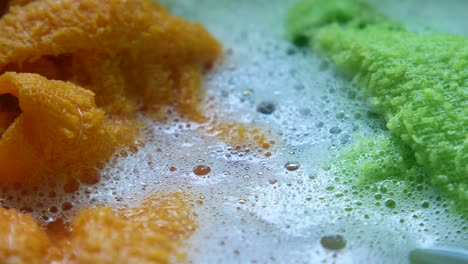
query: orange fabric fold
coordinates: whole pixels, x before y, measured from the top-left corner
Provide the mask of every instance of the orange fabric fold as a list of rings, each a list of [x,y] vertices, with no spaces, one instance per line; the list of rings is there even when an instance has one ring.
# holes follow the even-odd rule
[[[14,73],[5,73],[0,78],[0,94],[10,94],[18,98],[19,106],[22,112],[5,131],[0,140],[0,167],[2,171],[0,182],[11,183],[20,180],[30,182],[38,181],[38,176],[44,176],[50,177],[59,175],[68,176],[81,169],[96,166],[96,162],[107,159],[117,148],[129,142],[137,132],[130,122],[118,121],[106,118],[103,110],[95,106],[94,99],[94,93],[69,82],[47,80],[47,79],[36,74]]]

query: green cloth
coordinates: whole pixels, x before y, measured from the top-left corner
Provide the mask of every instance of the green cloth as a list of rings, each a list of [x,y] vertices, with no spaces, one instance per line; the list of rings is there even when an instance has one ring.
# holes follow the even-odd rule
[[[463,213],[468,213],[468,38],[461,36],[410,32],[403,29],[399,23],[391,21],[371,6],[361,1],[345,0],[304,0],[291,9],[288,19],[289,36],[293,39],[304,38],[311,40],[311,46],[334,62],[338,70],[344,73],[360,86],[371,101],[376,111],[386,118],[389,131],[411,150],[417,163],[423,167],[431,182],[438,190],[453,199]]]

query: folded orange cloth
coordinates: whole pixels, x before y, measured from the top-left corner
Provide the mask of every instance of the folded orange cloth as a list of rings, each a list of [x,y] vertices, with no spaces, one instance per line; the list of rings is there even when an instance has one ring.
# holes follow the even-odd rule
[[[39,176],[54,177],[58,174],[71,175],[82,168],[92,167],[110,157],[116,149],[129,143],[138,133],[133,119],[137,110],[157,109],[162,106],[170,105],[193,120],[202,120],[198,109],[202,74],[221,53],[221,46],[201,25],[190,23],[170,14],[161,6],[150,0],[37,0],[16,3],[0,20],[0,74],[4,73],[0,80],[0,94],[12,94],[0,97],[0,134],[0,164],[3,168],[0,183],[9,183],[26,179],[33,181]],[[40,75],[6,73],[8,72],[35,73]],[[19,108],[14,106],[14,100],[19,100]]]
[[[36,74],[16,73],[5,73],[0,78],[0,94],[9,94],[18,98],[20,113],[9,126],[3,134],[0,140],[0,166],[2,170],[0,177],[0,183],[11,183],[19,180],[29,182],[35,182],[43,176],[50,177],[73,175],[74,172],[84,168],[94,167],[98,161],[106,160],[120,146],[125,143],[129,143],[137,132],[130,121],[126,122],[105,117],[105,112],[94,104],[94,93],[69,82],[49,80]],[[13,112],[9,115],[16,115],[19,113]],[[5,117],[10,113],[5,111]]]
[[[200,25],[189,23],[178,17],[170,15],[164,8],[150,0],[80,0],[62,0],[56,1],[38,0],[18,8],[13,8],[0,21],[0,71],[36,72],[50,79],[72,81],[95,92],[97,104],[112,113],[127,114],[142,105],[148,107],[171,104],[177,106],[179,110],[189,115],[197,110],[201,71],[211,65],[221,52],[220,44]]]

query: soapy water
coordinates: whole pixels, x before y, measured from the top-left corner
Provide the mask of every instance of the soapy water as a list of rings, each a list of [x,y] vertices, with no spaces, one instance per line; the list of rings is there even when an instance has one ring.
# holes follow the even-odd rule
[[[417,0],[405,1],[405,3],[395,3],[395,1],[387,0],[368,0],[368,1],[393,18],[405,22],[405,25],[412,29],[422,30],[427,29],[446,33],[464,35],[468,35],[468,29],[466,26],[466,14],[468,11],[468,7],[466,2],[457,0],[446,0],[443,4],[437,0]]]
[[[410,249],[435,245],[468,248],[468,225],[466,220],[451,212],[448,201],[424,182],[410,188],[397,181],[365,186],[356,184],[351,171],[343,171],[333,165],[333,161],[344,149],[355,141],[355,136],[375,136],[384,133],[384,121],[375,116],[369,103],[361,96],[359,91],[336,74],[331,66],[311,52],[295,48],[284,38],[283,26],[285,13],[293,1],[223,1],[207,0],[199,1],[164,1],[173,12],[193,21],[199,21],[223,43],[225,50],[224,58],[206,78],[205,112],[219,120],[246,124],[264,131],[277,143],[270,148],[271,156],[252,142],[247,142],[250,152],[239,150],[218,137],[208,134],[201,126],[174,114],[168,115],[168,122],[157,122],[143,116],[141,120],[146,125],[137,150],[129,149],[122,152],[98,174],[101,180],[98,184],[68,186],[70,193],[62,186],[45,187],[39,193],[34,190],[27,192],[13,188],[3,189],[1,205],[21,209],[45,224],[55,221],[60,216],[68,220],[86,205],[103,205],[116,207],[137,206],[141,201],[155,193],[171,193],[180,190],[190,195],[200,226],[185,246],[188,253],[188,262],[199,263],[407,263]],[[320,239],[330,235],[341,235],[346,241],[345,248],[338,250],[326,249]],[[194,167],[205,166],[202,173],[194,173]]]
[[[231,3],[216,1],[178,1],[172,9],[189,18],[201,22],[222,41],[227,51],[226,59],[221,69],[213,74],[208,83],[209,94],[217,98],[218,110],[230,117],[271,129],[280,139],[274,155],[265,162],[270,169],[253,183],[243,183],[242,187],[234,185],[218,187],[205,212],[200,214],[201,227],[192,238],[192,245],[200,245],[190,255],[195,262],[271,263],[404,263],[408,261],[408,253],[412,248],[436,245],[467,247],[468,232],[466,220],[449,213],[448,201],[441,197],[425,182],[411,188],[389,187],[403,184],[389,182],[374,186],[358,187],[350,176],[342,177],[344,173],[328,166],[343,149],[354,142],[354,135],[367,136],[383,134],[384,121],[374,115],[370,106],[358,91],[341,78],[321,59],[311,52],[294,49],[284,38],[283,26],[285,13],[292,2],[282,1],[238,1]],[[326,249],[319,243],[322,236],[340,234],[347,239],[347,247],[337,252]],[[276,111],[267,115],[257,112],[256,106],[266,101],[275,103]],[[283,166],[288,162],[298,162],[301,166],[298,170],[289,171]],[[210,213],[214,206],[217,210],[215,217]]]

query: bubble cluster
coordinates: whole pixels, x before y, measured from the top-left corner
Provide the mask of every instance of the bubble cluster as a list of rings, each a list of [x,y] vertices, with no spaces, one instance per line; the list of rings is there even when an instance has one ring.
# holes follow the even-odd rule
[[[172,1],[170,5],[182,15],[203,22],[225,45],[226,55],[224,64],[208,78],[208,94],[215,98],[214,105],[220,115],[271,129],[279,137],[273,156],[260,162],[265,165],[249,164],[249,178],[243,178],[244,172],[242,167],[223,168],[231,175],[250,180],[242,183],[225,181],[213,187],[211,196],[205,193],[204,208],[198,215],[203,223],[191,242],[195,247],[190,254],[190,259],[199,262],[281,263],[287,262],[312,263],[406,263],[411,248],[433,245],[460,246],[468,237],[466,220],[450,212],[448,200],[433,190],[429,183],[419,176],[421,171],[407,164],[405,173],[391,162],[404,152],[387,147],[390,143],[384,140],[369,148],[371,152],[347,161],[347,166],[342,166],[343,155],[362,138],[385,137],[385,120],[375,112],[359,90],[336,73],[329,63],[311,53],[284,40],[284,13],[293,1],[264,1],[227,3],[205,0],[194,4]],[[337,252],[323,247],[321,238],[339,233],[346,241],[346,246]],[[260,112],[258,107],[266,102],[274,102],[275,110],[268,114]],[[291,171],[284,166],[289,163],[300,164],[300,168]],[[385,7],[393,4],[384,2]],[[261,177],[253,177],[261,173]]]

